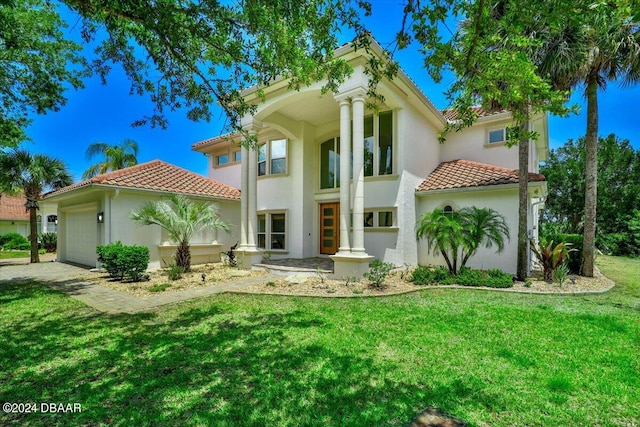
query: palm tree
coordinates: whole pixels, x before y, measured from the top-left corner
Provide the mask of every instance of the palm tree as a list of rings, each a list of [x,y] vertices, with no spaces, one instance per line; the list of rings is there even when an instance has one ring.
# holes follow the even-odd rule
[[[479,247],[483,246],[489,248],[496,245],[498,254],[504,250],[505,238],[510,240],[510,233],[504,217],[493,209],[483,208],[469,207],[461,209],[460,214],[464,231],[463,236],[463,240],[464,254],[461,266],[464,266],[470,257],[474,255]]]
[[[44,190],[61,188],[73,183],[72,177],[67,170],[65,164],[61,161],[43,154],[37,154],[33,155],[26,151],[17,149],[0,155],[0,188],[9,193],[14,193],[22,191],[26,199],[25,207],[29,211],[30,221],[31,263],[39,263],[38,244],[37,215],[38,203]]]
[[[551,45],[564,47],[560,52],[574,52],[573,59],[574,66],[568,68],[566,58],[555,58],[555,54],[546,54],[550,64],[541,64],[542,72],[549,74],[553,82],[561,89],[572,89],[579,85],[584,85],[587,104],[587,118],[585,142],[585,208],[584,215],[582,275],[592,277],[594,270],[597,199],[598,99],[598,89],[606,89],[607,82],[619,80],[628,85],[640,82],[640,23],[633,21],[629,16],[619,15],[619,10],[596,8],[564,33]],[[576,61],[576,51],[580,60]]]
[[[509,230],[504,217],[494,210],[489,208],[468,207],[456,212],[443,212],[440,208],[424,214],[418,221],[416,234],[418,238],[426,238],[430,251],[433,247],[435,254],[441,254],[444,258],[450,273],[458,274],[457,262],[460,256],[462,260],[460,267],[464,267],[470,257],[474,255],[481,246],[489,248],[495,245],[498,252],[502,252],[504,248],[505,238],[509,239]]]
[[[194,234],[205,229],[222,229],[229,232],[229,226],[219,218],[215,205],[205,202],[195,202],[182,195],[173,194],[166,199],[147,202],[137,211],[132,212],[130,216],[133,220],[140,222],[146,225],[157,225],[166,230],[171,240],[178,244],[175,256],[176,265],[189,272],[191,263],[190,246],[190,241]]]
[[[138,145],[134,140],[126,139],[120,144],[116,145],[111,145],[101,142],[96,142],[92,144],[87,148],[86,153],[87,161],[98,155],[104,156],[104,161],[92,165],[84,172],[82,177],[84,180],[89,179],[99,174],[105,173],[109,171],[117,170],[136,165],[138,163],[137,159],[138,151]]]
[[[416,231],[416,238],[426,238],[429,252],[433,249],[434,255],[441,254],[444,258],[450,273],[457,274],[457,265],[458,255],[463,243],[463,231],[461,222],[459,218],[459,212],[444,212],[438,208],[433,211],[425,213],[418,221]]]

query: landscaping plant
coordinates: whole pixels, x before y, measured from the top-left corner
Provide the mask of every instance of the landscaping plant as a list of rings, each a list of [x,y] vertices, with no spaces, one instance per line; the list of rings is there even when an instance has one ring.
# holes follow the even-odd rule
[[[28,240],[23,236],[18,233],[8,233],[0,236],[0,247],[4,250],[30,250],[30,244]]]
[[[46,252],[51,253],[56,252],[57,248],[57,233],[43,233],[40,237],[41,246]]]
[[[126,280],[134,282],[142,280],[149,263],[149,248],[137,245],[129,246],[122,245],[120,241],[107,245],[99,245],[96,249],[98,260],[109,274],[112,277],[122,281]]]
[[[543,268],[543,275],[545,282],[552,283],[553,274],[559,266],[563,264],[568,259],[570,252],[576,251],[574,249],[570,249],[571,244],[569,243],[561,242],[554,246],[554,242],[552,241],[545,245],[541,242],[537,248],[533,241],[530,241],[530,247]]]
[[[444,213],[439,207],[431,212],[426,213],[418,220],[416,234],[417,238],[426,238],[429,250],[433,250],[435,254],[441,254],[444,258],[450,273],[454,275],[458,273],[458,259],[462,260],[460,267],[464,267],[470,257],[474,255],[481,246],[489,248],[495,245],[498,253],[503,252],[505,239],[509,239],[509,231],[505,218],[493,209],[485,208],[468,207],[457,211]]]
[[[380,289],[383,285],[385,280],[389,273],[394,267],[394,265],[390,263],[384,262],[379,259],[376,259],[371,263],[369,272],[364,273],[364,277],[370,281],[372,286]]]
[[[147,202],[138,210],[130,214],[131,219],[146,225],[157,225],[166,230],[171,240],[177,243],[178,247],[175,256],[176,265],[184,268],[185,273],[189,271],[191,266],[190,241],[193,235],[205,229],[222,229],[229,231],[228,225],[218,217],[216,206],[210,203],[194,201],[182,195],[172,194],[166,199]]]

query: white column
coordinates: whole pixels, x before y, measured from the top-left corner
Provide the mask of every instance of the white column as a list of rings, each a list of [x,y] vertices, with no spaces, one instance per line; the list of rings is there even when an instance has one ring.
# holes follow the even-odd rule
[[[357,95],[352,98],[353,118],[353,182],[354,186],[353,205],[353,238],[352,253],[358,253],[365,254],[364,241],[364,107],[365,99],[363,95]]]
[[[248,176],[247,213],[248,217],[247,226],[247,249],[256,250],[257,217],[257,153],[258,147],[248,150]],[[250,131],[250,135],[255,135],[255,132]]]
[[[240,227],[240,245],[239,249],[246,249],[247,245],[247,241],[248,197],[249,190],[248,187],[248,153],[249,151],[245,145],[242,145],[241,150],[241,204]]]
[[[351,104],[349,99],[345,98],[339,101],[340,109],[340,229],[339,254],[345,254],[351,252],[350,243],[350,169],[351,157],[350,153],[351,137]]]
[[[218,244],[218,230],[217,228],[213,228],[211,231],[211,244]]]

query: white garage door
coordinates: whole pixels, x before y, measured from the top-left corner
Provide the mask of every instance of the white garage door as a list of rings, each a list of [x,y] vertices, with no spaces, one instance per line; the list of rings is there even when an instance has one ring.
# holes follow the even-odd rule
[[[95,267],[96,263],[97,227],[97,222],[95,208],[90,210],[69,212],[67,214],[65,231],[66,235],[66,257],[67,261]]]

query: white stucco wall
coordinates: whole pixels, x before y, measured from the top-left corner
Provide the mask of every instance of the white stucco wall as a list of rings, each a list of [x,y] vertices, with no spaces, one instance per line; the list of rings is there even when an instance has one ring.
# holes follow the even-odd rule
[[[446,140],[441,146],[441,162],[445,162],[460,159],[464,159],[477,162],[489,164],[512,169],[518,169],[518,147],[516,146],[509,148],[504,144],[499,143],[492,145],[485,144],[488,130],[507,126],[510,122],[506,120],[488,123],[480,122],[459,132],[453,132],[447,135]]]
[[[488,249],[481,247],[474,256],[470,258],[467,264],[468,267],[480,269],[499,268],[506,272],[516,273],[517,261],[518,204],[518,191],[517,187],[512,186],[506,189],[493,189],[486,191],[471,191],[435,193],[418,196],[418,205],[419,213],[431,212],[436,208],[441,208],[448,204],[455,209],[473,206],[480,208],[491,208],[504,216],[510,231],[510,239],[506,241],[504,251],[497,255],[495,247]],[[445,265],[444,259],[439,255],[435,256],[429,250],[425,240],[421,239],[418,244],[420,265]]]
[[[120,241],[124,244],[135,244],[149,247],[150,255],[150,268],[156,268],[161,266],[158,245],[169,240],[167,234],[159,226],[151,225],[143,225],[128,218],[131,212],[140,208],[146,201],[159,200],[162,196],[142,193],[125,193],[121,192],[117,197],[111,198],[110,221],[110,236],[105,234],[104,239],[106,243]],[[222,250],[227,250],[239,240],[239,231],[234,221],[240,214],[239,202],[234,202],[210,200],[218,206],[220,217],[231,226],[231,232],[227,233],[221,230],[218,231],[218,241],[222,246]],[[212,231],[205,231],[195,235],[190,243],[195,244],[203,243],[208,244],[212,242]]]

